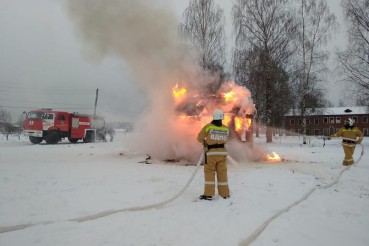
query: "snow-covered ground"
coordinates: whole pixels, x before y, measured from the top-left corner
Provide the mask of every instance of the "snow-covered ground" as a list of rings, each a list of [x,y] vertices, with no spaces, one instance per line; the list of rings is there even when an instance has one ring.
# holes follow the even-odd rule
[[[67,220],[113,209],[147,205],[165,200],[176,194],[185,184],[194,170],[195,166],[186,166],[187,162],[170,164],[154,159],[151,165],[140,163],[147,156],[127,153],[124,132],[119,132],[114,142],[86,144],[80,143],[74,144],[64,141],[57,145],[33,145],[26,139],[0,139],[0,227],[8,227],[23,224],[53,221],[57,223],[35,226],[20,230],[0,234],[0,245],[141,245],[237,245],[244,240],[267,219],[299,199],[311,189],[331,182],[342,169],[343,150],[338,140],[327,141],[323,149],[323,140],[313,139],[309,145],[301,146],[298,137],[287,137],[275,138],[273,144],[263,144],[265,138],[255,139],[266,149],[279,153],[286,161],[278,163],[242,163],[227,166],[232,199],[226,200],[217,198],[211,202],[194,200],[203,193],[203,167],[201,167],[194,180],[184,194],[171,203],[159,208],[142,211],[124,212],[81,223]],[[365,155],[360,163],[346,171],[338,183],[327,190],[316,190],[309,198],[274,220],[252,244],[261,246],[274,245],[288,246],[327,245],[343,246],[350,245],[369,245],[369,155]],[[364,146],[368,149],[369,139],[364,139]],[[356,158],[361,154],[359,145],[355,154]]]

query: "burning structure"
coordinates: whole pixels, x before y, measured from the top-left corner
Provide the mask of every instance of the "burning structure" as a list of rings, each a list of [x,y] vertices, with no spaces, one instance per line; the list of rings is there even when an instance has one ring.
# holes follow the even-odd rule
[[[175,110],[178,118],[190,124],[196,122],[200,122],[202,126],[212,121],[212,114],[217,108],[222,109],[225,113],[225,118],[223,123],[229,127],[230,131],[230,137],[241,141],[250,143],[252,146],[253,138],[253,119],[256,113],[255,106],[252,102],[250,92],[245,88],[237,85],[233,82],[227,82],[221,86],[218,93],[209,95],[192,92],[188,92],[187,88],[181,87],[177,84],[173,89],[173,95],[175,102]]]

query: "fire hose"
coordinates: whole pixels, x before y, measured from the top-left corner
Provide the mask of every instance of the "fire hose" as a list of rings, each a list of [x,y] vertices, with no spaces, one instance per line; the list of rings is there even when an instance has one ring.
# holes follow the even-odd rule
[[[238,245],[243,246],[247,246],[251,244],[266,228],[270,223],[284,213],[288,212],[289,210],[300,203],[305,200],[313,193],[318,189],[327,189],[331,187],[337,183],[340,179],[343,173],[347,170],[352,166],[356,165],[362,158],[364,154],[364,145],[360,144],[362,148],[361,154],[357,161],[353,164],[354,165],[344,167],[338,174],[336,178],[330,183],[326,185],[312,188],[304,195],[298,200],[293,203],[287,207],[281,210],[268,219],[243,241]],[[347,140],[351,140],[353,139],[343,138],[341,139]],[[338,138],[331,138],[334,139],[340,139]]]
[[[162,202],[144,206],[139,206],[133,207],[107,211],[96,214],[76,218],[67,220],[67,221],[76,222],[83,222],[96,219],[110,215],[122,212],[129,211],[136,211],[145,210],[162,206],[171,202],[178,198],[188,187],[194,178],[197,172],[204,157],[204,153],[202,153],[197,164],[195,169],[192,174],[192,175],[184,187],[174,196]],[[40,222],[33,224],[25,224],[8,227],[0,227],[0,233],[2,233],[14,231],[19,230],[38,225],[44,225],[51,224],[59,222],[60,221],[43,221],[45,222]]]

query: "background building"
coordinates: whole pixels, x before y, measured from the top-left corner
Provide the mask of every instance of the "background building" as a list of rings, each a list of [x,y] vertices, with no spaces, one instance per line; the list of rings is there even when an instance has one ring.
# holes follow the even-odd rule
[[[316,110],[309,109],[307,115],[307,135],[323,135],[327,136],[336,133],[340,128],[344,126],[345,120],[350,117],[353,118],[355,126],[357,126],[364,134],[364,136],[369,136],[369,115],[365,107],[340,107],[336,108],[314,109]],[[286,135],[302,134],[302,122],[299,110],[291,110],[285,117],[285,121]]]

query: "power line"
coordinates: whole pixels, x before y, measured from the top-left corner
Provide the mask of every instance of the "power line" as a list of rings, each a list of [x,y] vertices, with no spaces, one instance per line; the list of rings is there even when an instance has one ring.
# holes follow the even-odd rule
[[[135,114],[139,114],[139,113],[136,109],[136,111],[127,110],[123,110],[116,108],[110,107],[106,105],[101,105],[102,107],[102,109],[112,110],[117,112],[130,114],[135,115]],[[101,108],[99,105],[98,108]]]
[[[96,91],[93,89],[87,89],[84,87],[80,87],[72,90],[70,86],[55,86],[43,85],[37,84],[31,87],[27,85],[25,85],[21,83],[16,83],[0,82],[0,84],[3,84],[8,86],[1,86],[0,87],[4,87],[17,89],[21,89],[27,87],[31,89],[38,88],[36,89],[57,90],[61,90],[80,91]],[[9,86],[8,85],[12,85],[12,87]],[[65,89],[66,88],[68,89]]]
[[[104,94],[108,96],[108,98],[112,100],[111,98],[115,98],[115,99],[124,103],[129,103],[134,105],[138,104],[136,103],[130,102],[130,101],[120,98],[110,93],[108,93],[103,91],[101,92],[100,90],[100,93]]]
[[[140,118],[137,116],[133,115],[125,114],[114,112],[107,110],[99,108],[97,109],[99,110],[110,113],[117,115],[127,116],[129,117],[136,118]],[[37,107],[23,106],[0,106],[0,108],[19,108],[26,109],[30,108],[31,109],[35,109],[35,111]],[[67,108],[61,107],[63,108],[54,108],[51,110],[60,109],[71,109],[75,110],[76,109],[81,110],[79,109],[91,110],[95,108]]]
[[[42,91],[82,91],[86,92],[91,91],[95,91],[90,89],[89,90],[83,89],[62,89],[46,88],[41,88]],[[29,89],[33,90],[38,88],[36,87],[28,87],[28,88],[23,86],[19,87],[4,86],[0,85],[0,87],[4,88],[17,89]]]
[[[47,94],[69,94],[67,95],[74,94],[91,94],[94,92],[54,92],[50,91],[52,92],[44,91],[28,91],[30,90],[25,91],[21,91],[15,90],[17,91],[4,90],[0,90],[3,91],[8,92],[25,93],[36,93],[40,94],[38,93]]]
[[[102,109],[97,108],[97,110],[98,110],[110,113],[117,115],[127,116],[130,117],[134,118],[138,118],[140,117],[136,116],[125,114],[118,113]]]
[[[74,104],[62,103],[58,103],[42,102],[33,101],[21,100],[5,99],[0,99],[0,100],[11,101],[21,102],[38,103],[51,104],[62,105],[79,106],[91,106],[91,104]],[[119,111],[117,112],[126,113],[132,113],[132,112],[121,110],[113,108],[110,108],[110,110]],[[13,107],[12,105],[11,107]]]
[[[2,108],[29,108],[34,109],[39,107],[22,106],[0,106]],[[94,109],[92,108],[54,108],[51,110],[58,109]]]
[[[136,116],[140,113],[136,112],[138,114],[135,114],[135,112],[130,112],[126,111],[113,108],[107,108],[109,109],[98,107],[99,108],[105,110],[111,110],[122,113],[126,113],[127,114],[128,113],[130,115],[136,115]]]
[[[38,103],[52,104],[63,105],[73,105],[77,106],[75,105],[84,106],[92,106],[89,104],[74,104],[62,103],[58,103],[44,102],[30,101],[22,100],[6,99],[0,99],[0,100],[11,101],[23,102]]]

